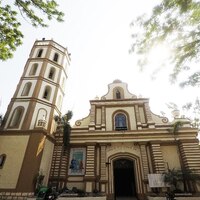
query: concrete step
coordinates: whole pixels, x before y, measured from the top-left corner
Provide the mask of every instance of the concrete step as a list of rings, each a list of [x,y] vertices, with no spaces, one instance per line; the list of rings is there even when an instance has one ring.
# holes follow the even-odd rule
[[[106,200],[106,196],[102,196],[104,197],[58,197],[57,200]]]
[[[175,197],[176,200],[200,200],[200,197]],[[148,200],[166,200],[166,197],[148,197]]]

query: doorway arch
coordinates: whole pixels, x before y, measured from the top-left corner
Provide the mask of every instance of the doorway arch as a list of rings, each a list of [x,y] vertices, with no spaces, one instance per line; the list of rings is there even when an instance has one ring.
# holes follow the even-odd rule
[[[132,199],[139,199],[144,195],[144,191],[142,179],[141,167],[140,158],[134,154],[126,152],[119,152],[121,153],[111,154],[108,158],[108,164],[109,164],[107,169],[108,175],[108,192],[107,194],[112,198],[110,199],[117,200],[121,198],[115,198],[118,196],[123,194],[120,194],[116,192],[117,187],[115,182],[117,177],[114,177],[117,175],[116,164],[120,169],[120,163],[124,162],[125,161],[128,166],[127,167],[127,172],[124,172],[125,174],[129,172],[133,180],[129,180],[130,182],[128,183],[132,184],[132,190],[128,186],[127,189],[127,194],[126,191],[124,191],[124,195],[131,195]],[[128,192],[128,188],[129,188],[129,191]],[[125,168],[124,171],[126,171]],[[120,180],[119,178],[118,181]]]
[[[134,166],[134,162],[135,161],[124,158],[119,158],[121,159],[118,159],[113,162],[114,178],[114,183],[115,199],[117,199],[119,197],[136,197],[136,186],[135,181]]]

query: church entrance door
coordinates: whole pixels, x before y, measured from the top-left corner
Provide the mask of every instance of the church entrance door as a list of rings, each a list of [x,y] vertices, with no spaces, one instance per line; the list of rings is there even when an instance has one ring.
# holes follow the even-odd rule
[[[130,197],[136,197],[136,187],[135,183],[134,166],[134,161],[126,159],[119,159],[114,161],[114,180],[115,198],[116,200]]]

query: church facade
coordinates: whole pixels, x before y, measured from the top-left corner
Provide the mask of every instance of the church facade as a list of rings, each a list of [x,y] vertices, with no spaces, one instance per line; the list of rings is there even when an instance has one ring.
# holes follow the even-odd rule
[[[71,130],[69,145],[64,149],[63,142],[63,126],[55,122],[54,115],[62,115],[60,110],[64,93],[64,87],[67,76],[67,69],[70,63],[70,55],[65,48],[51,40],[39,40],[34,44],[15,93],[9,105],[4,119],[1,125],[0,136],[0,191],[1,195],[16,195],[27,196],[33,194],[37,183],[36,179],[38,175],[43,178],[43,184],[60,189],[66,187],[70,189],[75,187],[84,191],[89,194],[98,192],[109,200],[113,200],[120,196],[135,197],[141,200],[153,192],[164,192],[168,189],[160,179],[161,175],[171,169],[186,169],[195,170],[196,173],[200,173],[200,153],[199,142],[197,138],[197,129],[191,128],[189,120],[176,117],[171,123],[167,118],[155,114],[151,112],[148,98],[141,98],[129,92],[127,84],[119,80],[115,80],[109,84],[107,93],[101,97],[90,101],[90,110],[89,115],[82,119],[76,121]],[[199,186],[188,181],[184,187],[192,192],[200,192]]]
[[[175,118],[173,122],[169,122],[167,118],[156,115],[151,112],[149,105],[149,99],[145,98],[139,98],[128,91],[128,85],[119,80],[116,80],[109,84],[107,94],[101,97],[90,101],[90,112],[88,116],[76,122],[71,131],[70,142],[70,146],[67,153],[63,155],[63,161],[57,158],[57,162],[66,170],[62,170],[63,174],[58,177],[56,172],[56,168],[52,165],[50,177],[49,181],[54,185],[59,182],[59,187],[67,186],[69,188],[75,187],[80,188],[89,193],[95,191],[99,191],[107,196],[107,199],[113,200],[120,196],[135,197],[139,199],[144,199],[149,194],[153,192],[166,192],[167,188],[164,182],[160,182],[163,173],[173,169],[191,169],[198,173],[200,172],[200,162],[199,158],[200,154],[199,143],[196,129],[191,128],[190,123],[187,119]],[[56,148],[60,147],[60,152],[55,149],[54,154],[61,152],[61,143],[59,142],[55,143]],[[193,193],[199,191],[198,185],[192,186]],[[181,123],[181,127],[174,132],[175,125]],[[60,131],[57,132],[57,141],[61,141],[59,135]],[[191,188],[188,182],[185,189]],[[54,165],[56,162],[56,155],[53,159]]]

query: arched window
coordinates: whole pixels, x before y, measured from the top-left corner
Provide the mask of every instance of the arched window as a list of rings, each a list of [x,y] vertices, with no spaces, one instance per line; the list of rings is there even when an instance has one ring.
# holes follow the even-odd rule
[[[38,57],[42,57],[43,49],[39,49],[37,56]]]
[[[58,62],[59,55],[57,54],[59,53],[55,53],[54,56],[53,61]]]
[[[117,90],[116,93],[116,97],[117,99],[121,99],[121,94],[119,90]]]
[[[29,94],[32,83],[31,82],[27,82],[25,85],[21,95],[24,96],[28,96]]]
[[[116,114],[115,117],[115,122],[114,120],[115,124],[115,130],[127,130],[127,122],[126,115],[122,114],[124,113],[118,113],[120,114]]]
[[[49,72],[49,74],[48,78],[52,79],[53,81],[55,77],[55,68],[52,67]]]
[[[1,154],[0,157],[0,168],[3,168],[4,163],[5,163],[6,158],[6,154]]]
[[[47,100],[50,100],[51,92],[51,87],[50,86],[46,86],[44,91],[43,98]]]
[[[11,119],[10,127],[18,127],[22,118],[23,112],[24,112],[24,108],[22,107],[18,107],[14,110],[13,115]]]
[[[113,89],[113,98],[116,99],[123,99],[124,97],[124,92],[123,88],[119,87],[117,87]]]
[[[38,67],[38,64],[36,63],[34,63],[31,68],[29,75],[35,75]]]

